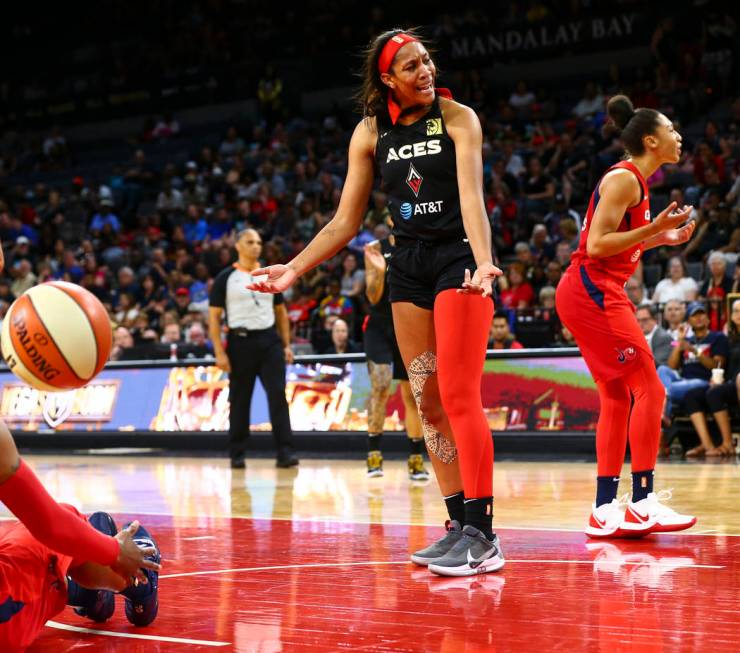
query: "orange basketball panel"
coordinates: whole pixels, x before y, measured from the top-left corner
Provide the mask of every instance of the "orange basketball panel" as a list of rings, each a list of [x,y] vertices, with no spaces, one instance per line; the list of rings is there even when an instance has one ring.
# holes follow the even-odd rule
[[[85,379],[81,379],[73,370],[59,349],[37,313],[29,296],[24,294],[14,302],[10,316],[9,335],[12,346],[20,362],[35,376],[41,381],[59,388],[68,389],[78,387],[84,383]]]
[[[91,293],[82,287],[68,282],[60,281],[55,281],[48,284],[56,287],[65,292],[78,303],[89,320],[94,333],[97,346],[97,359],[93,376],[98,374],[108,360],[112,346],[112,330],[108,314],[102,303]]]

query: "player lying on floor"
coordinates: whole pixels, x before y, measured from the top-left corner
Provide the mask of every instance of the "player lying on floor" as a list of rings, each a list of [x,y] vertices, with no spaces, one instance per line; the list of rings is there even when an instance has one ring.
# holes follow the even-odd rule
[[[0,499],[21,522],[3,530],[0,536],[0,650],[7,653],[25,650],[39,635],[45,623],[63,610],[69,598],[82,614],[101,621],[112,614],[113,592],[120,592],[125,596],[127,618],[136,625],[145,626],[155,618],[158,606],[157,592],[160,552],[148,532],[135,521],[118,532],[112,519],[105,513],[95,513],[90,522],[72,506],[58,503],[49,495],[32,470],[20,457],[12,437],[4,423],[0,422]]]

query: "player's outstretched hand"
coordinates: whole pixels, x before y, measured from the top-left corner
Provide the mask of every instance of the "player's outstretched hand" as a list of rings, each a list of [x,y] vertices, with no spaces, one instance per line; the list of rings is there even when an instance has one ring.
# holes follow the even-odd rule
[[[658,228],[660,232],[663,232],[678,228],[689,219],[693,206],[685,205],[679,210],[676,201],[672,202],[655,218],[654,223]]]
[[[385,258],[380,250],[372,244],[367,244],[364,248],[365,263],[370,265],[376,269],[383,270],[386,264]]]
[[[159,571],[161,566],[145,557],[152,555],[157,551],[152,547],[139,547],[132,538],[139,528],[139,522],[135,520],[126,528],[121,530],[115,537],[120,546],[118,558],[112,569],[129,582],[135,579],[145,584],[148,580],[140,568],[146,568]]]
[[[492,284],[494,279],[503,274],[502,270],[490,263],[485,263],[477,268],[471,279],[470,270],[466,269],[462,288],[457,290],[458,293],[471,294],[479,294],[485,297],[492,296]]]
[[[673,229],[663,232],[661,240],[663,245],[672,246],[682,245],[690,240],[696,228],[696,222],[692,220],[678,229]]]
[[[247,288],[251,290],[269,293],[274,293],[283,292],[293,284],[298,277],[294,269],[289,265],[278,264],[255,270],[251,273],[253,277],[260,276],[267,277],[248,285]]]

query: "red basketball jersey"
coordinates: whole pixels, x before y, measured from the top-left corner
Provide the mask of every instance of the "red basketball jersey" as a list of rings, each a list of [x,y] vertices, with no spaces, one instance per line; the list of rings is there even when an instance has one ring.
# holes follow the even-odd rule
[[[642,242],[616,255],[602,258],[593,258],[587,254],[587,241],[594,214],[600,200],[599,188],[601,181],[600,179],[591,197],[583,225],[578,248],[572,257],[572,266],[577,267],[581,266],[585,267],[589,277],[597,283],[601,280],[612,280],[623,286],[634,272],[642,254]],[[618,227],[617,231],[623,232],[632,230],[643,226],[651,221],[648,188],[646,182],[640,172],[634,164],[628,161],[621,161],[609,169],[607,173],[613,169],[622,168],[629,170],[636,176],[641,188],[641,201],[635,207],[628,209]]]
[[[22,523],[16,523],[0,533],[0,651],[10,653],[24,651],[37,637],[47,621],[60,613],[65,607],[68,595],[66,577],[73,558],[55,552],[36,540]],[[86,519],[72,505],[60,504],[63,508],[72,512],[81,519]]]

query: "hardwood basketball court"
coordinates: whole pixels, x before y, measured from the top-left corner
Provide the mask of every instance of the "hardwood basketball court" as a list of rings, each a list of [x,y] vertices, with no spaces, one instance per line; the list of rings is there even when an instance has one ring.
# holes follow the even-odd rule
[[[151,627],[138,629],[126,622],[120,596],[113,619],[98,625],[65,609],[29,651],[59,653],[76,651],[137,653],[216,650],[246,653],[356,651],[380,652],[577,651],[737,651],[740,646],[740,518],[736,507],[740,475],[737,463],[674,463],[658,465],[656,488],[673,488],[672,506],[700,517],[697,525],[685,534],[661,535],[635,541],[590,541],[580,531],[592,501],[594,465],[580,462],[497,462],[495,470],[495,525],[508,563],[500,573],[457,579],[436,577],[408,561],[409,553],[439,536],[445,513],[434,481],[421,485],[408,482],[404,461],[387,461],[385,478],[366,479],[363,460],[348,461],[305,459],[297,469],[277,470],[270,459],[249,460],[247,471],[231,471],[225,459],[118,456],[27,456],[54,497],[88,511],[107,510],[120,522],[138,516],[158,540],[163,556],[159,617]],[[623,470],[623,489],[628,491],[629,469]]]

